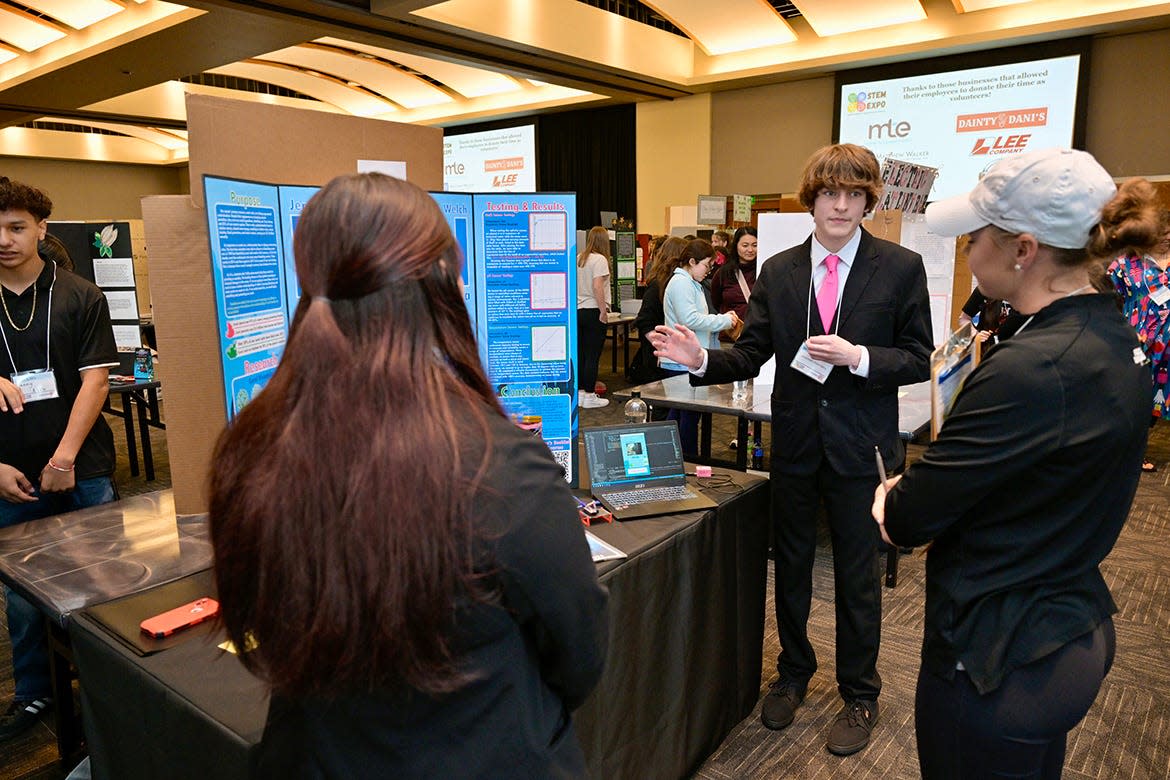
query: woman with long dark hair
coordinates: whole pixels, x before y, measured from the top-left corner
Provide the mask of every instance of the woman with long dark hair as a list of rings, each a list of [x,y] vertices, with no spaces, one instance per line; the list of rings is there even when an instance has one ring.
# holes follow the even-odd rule
[[[1118,312],[1114,294],[1097,292],[1105,266],[1123,247],[1146,252],[1160,237],[1154,187],[1139,178],[1116,188],[1111,176],[1086,152],[1052,149],[1009,157],[993,167],[970,194],[933,204],[926,211],[927,226],[938,235],[969,234],[968,262],[984,296],[1007,301],[1024,321],[967,377],[937,438],[906,474],[877,489],[873,509],[883,539],[898,546],[931,543],[927,556],[925,627],[915,706],[917,745],[923,778],[1060,778],[1068,732],[1084,717],[1111,665],[1116,645],[1111,615],[1117,610],[1099,566],[1115,544],[1136,493],[1150,410],[1150,374],[1133,331]]]
[[[748,300],[756,278],[758,240],[756,227],[744,226],[736,230],[728,249],[728,260],[716,269],[711,280],[711,291],[712,303],[717,313],[725,313],[733,310],[741,320],[746,318]]]
[[[246,666],[271,685],[271,703],[258,765],[263,777],[585,776],[584,761],[569,719],[599,678],[607,641],[605,601],[570,492],[546,446],[507,421],[483,372],[460,288],[460,253],[435,202],[417,186],[378,174],[339,176],[309,200],[293,239],[303,293],[280,366],[268,386],[219,438],[211,480],[210,519],[218,594],[227,631]]]

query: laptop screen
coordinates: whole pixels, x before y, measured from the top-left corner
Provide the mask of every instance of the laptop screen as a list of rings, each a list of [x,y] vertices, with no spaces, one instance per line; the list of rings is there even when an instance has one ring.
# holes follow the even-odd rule
[[[592,489],[605,488],[636,488],[669,481],[676,482],[685,478],[683,456],[676,421],[610,426],[583,430]]]

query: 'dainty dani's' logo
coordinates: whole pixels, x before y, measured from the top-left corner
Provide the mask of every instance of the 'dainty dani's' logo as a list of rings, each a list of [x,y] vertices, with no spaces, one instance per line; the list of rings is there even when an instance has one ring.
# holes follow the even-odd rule
[[[886,92],[884,91],[857,92],[849,93],[847,97],[847,113],[860,113],[886,107]]]
[[[93,246],[99,250],[99,257],[108,258],[113,258],[112,248],[117,239],[119,234],[115,226],[111,224],[104,227],[100,232],[94,233],[94,237]]]

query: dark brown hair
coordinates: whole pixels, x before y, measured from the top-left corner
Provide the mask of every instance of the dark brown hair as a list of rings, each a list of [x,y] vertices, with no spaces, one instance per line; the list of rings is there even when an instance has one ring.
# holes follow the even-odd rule
[[[52,209],[52,202],[44,192],[28,185],[0,176],[0,211],[23,210],[28,212],[38,221],[43,221],[51,215]]]
[[[655,278],[660,284],[660,295],[664,301],[666,288],[675,270],[679,268],[685,269],[689,264],[691,260],[699,261],[706,258],[714,258],[714,249],[710,243],[703,239],[693,239],[686,242],[677,250],[677,254],[673,251],[669,255],[664,251],[655,267]]]
[[[674,269],[677,265],[677,260],[687,248],[687,241],[680,237],[672,236],[665,239],[660,245],[652,260],[652,265],[646,276],[647,285],[657,282],[659,297],[661,299]]]
[[[805,164],[798,192],[799,202],[811,212],[817,196],[822,189],[849,190],[862,190],[867,194],[866,211],[872,211],[883,189],[880,167],[874,154],[867,148],[855,144],[845,143],[826,146],[813,153]]]
[[[486,470],[486,454],[476,463],[462,462],[460,434],[477,425],[487,441],[489,414],[502,414],[481,366],[459,283],[461,256],[437,204],[419,187],[378,173],[337,177],[307,202],[293,239],[297,270],[303,291],[281,363],[269,384],[218,439],[210,485],[210,519],[216,578],[224,626],[237,647],[254,637],[258,649],[241,656],[244,664],[282,692],[296,694],[376,689],[400,683],[429,693],[454,690],[467,680],[448,641],[455,600],[462,595],[481,598],[472,564],[471,496]]]
[[[75,265],[67,248],[61,240],[52,234],[46,232],[45,236],[38,244],[38,254],[42,259],[53,263],[59,267],[69,271],[75,271]]]
[[[727,261],[716,270],[712,277],[712,284],[717,285],[728,284],[735,280],[737,271],[739,270],[740,260],[738,252],[738,244],[743,235],[749,235],[758,239],[758,233],[756,228],[751,226],[742,226],[735,231],[733,240],[729,243],[727,253]]]

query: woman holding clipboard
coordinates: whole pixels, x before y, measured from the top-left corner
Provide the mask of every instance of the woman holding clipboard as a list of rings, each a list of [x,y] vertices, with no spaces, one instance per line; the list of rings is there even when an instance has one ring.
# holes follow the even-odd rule
[[[1061,777],[1067,733],[1084,717],[1112,663],[1115,643],[1111,616],[1117,609],[1098,567],[1117,539],[1135,494],[1149,418],[1150,376],[1134,333],[1118,313],[1113,295],[1096,293],[1106,263],[1123,248],[1146,249],[1161,237],[1153,189],[1144,179],[1127,182],[1117,191],[1110,175],[1086,152],[1054,149],[1011,157],[991,169],[970,194],[931,205],[926,212],[928,227],[939,235],[970,235],[969,264],[983,294],[1008,301],[1025,320],[969,375],[937,437],[919,461],[876,491],[873,511],[885,541],[900,546],[932,545],[927,553],[925,631],[915,710],[919,759],[923,778]]]

